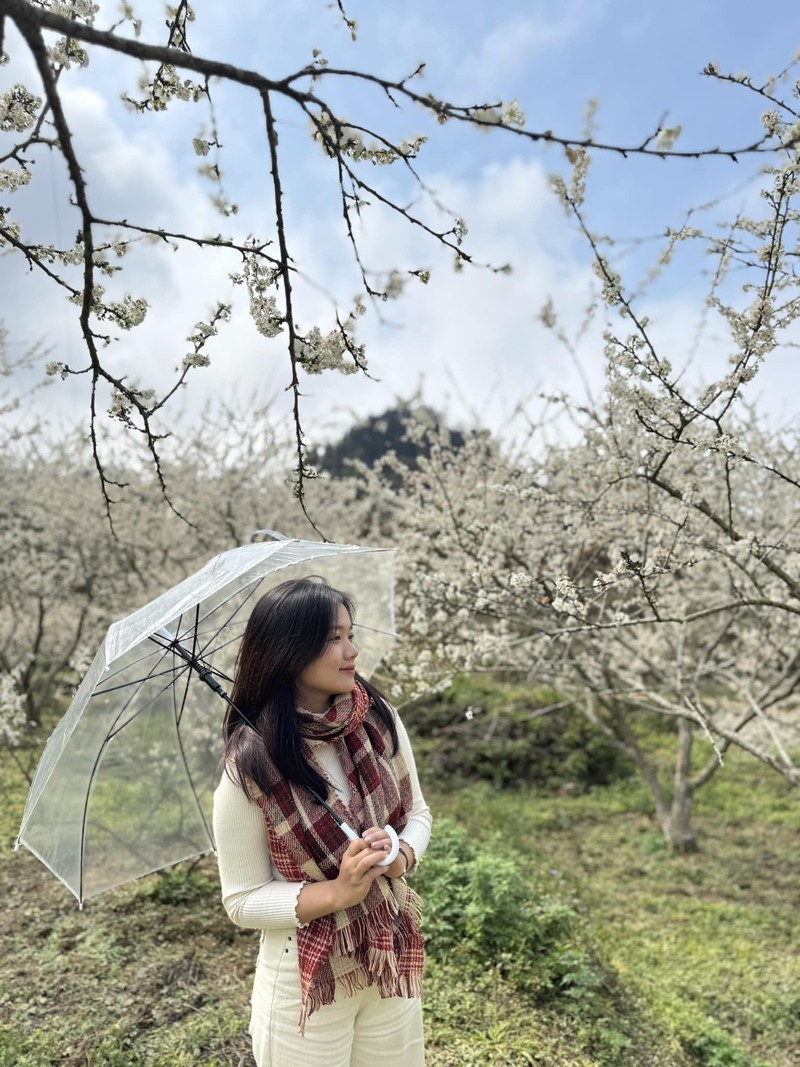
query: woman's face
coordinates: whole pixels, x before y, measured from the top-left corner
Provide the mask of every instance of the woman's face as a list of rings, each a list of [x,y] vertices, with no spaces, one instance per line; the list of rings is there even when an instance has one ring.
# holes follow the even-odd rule
[[[355,664],[358,652],[352,640],[352,622],[345,607],[341,604],[328,643],[323,653],[300,674],[295,683],[295,694],[298,704],[312,713],[322,713],[327,707],[331,697],[351,692],[355,684]]]

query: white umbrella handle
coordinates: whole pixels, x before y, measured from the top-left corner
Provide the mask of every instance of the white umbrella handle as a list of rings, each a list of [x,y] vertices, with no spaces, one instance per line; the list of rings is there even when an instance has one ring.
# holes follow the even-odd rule
[[[388,823],[384,828],[390,839],[391,843],[390,850],[386,858],[379,863],[378,866],[385,867],[390,865],[398,855],[399,851],[399,839],[397,833]],[[340,827],[347,837],[352,841],[359,840],[359,836],[346,822],[341,822]]]
[[[399,852],[399,839],[397,834],[393,828],[387,824],[384,828],[385,832],[389,835],[391,843],[390,850],[386,858],[377,866],[389,866],[397,856]]]

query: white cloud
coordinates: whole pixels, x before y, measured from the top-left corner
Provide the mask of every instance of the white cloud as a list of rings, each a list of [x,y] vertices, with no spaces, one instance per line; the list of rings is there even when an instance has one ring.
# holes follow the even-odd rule
[[[420,385],[426,400],[464,419],[474,412],[492,429],[501,430],[521,400],[540,389],[563,391],[581,388],[578,376],[537,318],[548,296],[561,306],[566,321],[577,320],[586,304],[590,272],[574,255],[574,246],[540,165],[516,161],[484,167],[474,181],[440,177],[432,182],[444,201],[468,205],[466,217],[470,229],[464,247],[475,253],[475,260],[500,265],[510,261],[514,271],[507,275],[472,266],[454,273],[452,254],[439,252],[409,227],[394,220],[373,219],[365,241],[365,256],[369,261],[390,256],[399,266],[434,266],[428,286],[412,278],[398,304],[383,305],[389,323],[381,326],[373,318],[365,329],[371,370],[381,383],[327,376],[307,382],[308,410],[315,412],[350,403],[359,410],[375,411],[390,404],[396,395],[409,396]]]
[[[558,5],[557,11],[550,5],[542,5],[533,11],[515,12],[492,29],[481,41],[474,55],[466,57],[465,68],[469,70],[472,85],[483,93],[491,92],[493,87],[523,75],[530,63],[547,50],[560,47],[584,31],[601,16],[603,4],[588,5],[580,0],[574,2]]]
[[[453,274],[451,253],[443,254],[418,231],[372,207],[367,210],[362,242],[366,262],[379,267],[431,267],[434,273],[428,287],[411,278],[404,298],[379,309],[390,322],[364,324],[371,370],[381,382],[332,374],[302,379],[311,437],[341,411],[376,412],[421,385],[427,400],[460,416],[473,411],[496,430],[505,426],[518,403],[536,390],[581,392],[581,375],[536,317],[548,296],[573,334],[582,319],[590,287],[589,255],[548,190],[544,168],[530,156],[514,159],[494,160],[496,138],[447,139],[449,128],[430,154],[439,174],[422,173],[454,214],[464,214],[471,229],[465,246],[480,260],[515,265],[510,277],[472,268]],[[289,367],[283,338],[268,342],[257,334],[227,276],[237,259],[184,246],[179,253],[148,244],[125,259],[123,280],[108,287],[146,297],[153,306],[145,322],[106,353],[115,369],[145,386],[165,387],[187,350],[186,336],[218,299],[237,301],[239,315],[213,343],[211,367],[194,373],[180,401],[196,413],[207,398],[256,392],[279,397],[278,408],[287,414]],[[135,119],[115,105],[122,82],[134,83],[136,67],[115,57],[64,80],[65,99],[95,211],[192,233],[213,233],[230,226],[211,209],[189,145],[203,109],[177,105],[166,114]],[[542,62],[597,23],[607,8],[579,0],[558,9],[502,2],[490,9],[462,8],[466,31],[452,12],[412,5],[407,19],[385,10],[365,17],[357,65],[399,71],[426,55],[439,81],[452,79],[452,99],[474,99],[525,75],[535,56]],[[360,287],[343,236],[340,208],[330,191],[331,163],[305,141],[305,129],[285,123],[280,131],[292,251],[298,266],[344,305]],[[235,224],[241,235],[252,229],[269,236],[271,193],[260,118],[241,93],[226,97],[219,91],[218,114],[234,124],[223,132],[232,193],[243,205]],[[17,341],[46,337],[55,347],[48,357],[79,365],[83,359],[75,309],[40,278],[0,259],[6,323]],[[248,8],[247,40],[227,11],[217,16],[229,27],[218,40],[208,23],[199,43],[220,53],[235,44],[245,65],[274,64],[282,39],[292,34],[292,55],[306,55],[296,22],[306,19],[309,41],[316,32],[306,3],[279,24],[261,25],[258,8]],[[47,229],[57,244],[71,243],[77,217],[65,202],[65,174],[47,162],[38,168],[36,187],[18,194],[27,221]],[[701,297],[688,277],[650,306],[662,344],[680,353],[688,350]],[[590,186],[604,230],[612,231],[633,205],[633,189],[649,212],[663,211],[651,166],[638,186],[628,160],[624,177]],[[296,293],[301,324],[333,325],[329,299],[297,278]],[[579,346],[583,369],[594,389],[603,386],[602,340],[598,324]],[[57,384],[41,396],[54,408],[69,414],[85,411],[85,382]],[[350,48],[334,16],[314,45],[335,41],[342,55]],[[788,402],[773,383],[772,365],[787,366],[777,354],[754,385]],[[389,171],[375,172],[375,179],[403,183]],[[699,352],[697,368],[706,367],[708,344]]]

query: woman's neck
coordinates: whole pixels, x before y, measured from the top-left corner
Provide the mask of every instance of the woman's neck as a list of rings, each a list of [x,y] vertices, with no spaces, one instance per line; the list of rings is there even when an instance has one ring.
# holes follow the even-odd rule
[[[334,699],[333,696],[325,697],[321,695],[305,695],[301,693],[297,693],[295,697],[295,702],[298,709],[315,716],[319,716],[324,715],[330,707]]]

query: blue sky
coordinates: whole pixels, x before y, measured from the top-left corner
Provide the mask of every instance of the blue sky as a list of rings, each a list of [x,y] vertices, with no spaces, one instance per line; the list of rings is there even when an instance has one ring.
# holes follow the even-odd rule
[[[353,43],[334,6],[323,0],[296,0],[278,5],[246,0],[228,6],[200,0],[191,39],[193,51],[281,77],[308,62],[317,47],[333,65],[403,77],[425,59],[424,89],[461,104],[519,99],[530,128],[579,135],[587,100],[599,100],[596,137],[603,142],[637,144],[662,120],[683,127],[679,148],[735,147],[758,139],[763,103],[739,87],[715,83],[699,73],[709,60],[730,73],[749,72],[757,82],[789,65],[800,44],[800,13],[767,18],[742,0],[680,0],[674,3],[574,0],[562,2],[349,2],[345,7],[360,27]],[[602,390],[603,360],[599,325],[581,340],[578,370],[537,322],[546,298],[575,329],[591,294],[590,257],[548,186],[548,172],[565,170],[564,153],[507,136],[433,124],[417,109],[396,112],[378,93],[333,89],[338,109],[349,118],[403,135],[429,133],[418,168],[452,213],[468,221],[467,249],[479,260],[514,265],[512,276],[451,271],[451,258],[378,209],[370,209],[362,236],[365,255],[375,268],[431,268],[430,285],[411,284],[403,297],[362,322],[374,381],[331,373],[305,379],[306,415],[316,434],[330,433],[358,414],[380,410],[417,389],[456,421],[478,418],[497,430],[507,425],[517,405],[541,391],[582,394],[586,380],[597,396]],[[205,116],[195,105],[174,105],[167,114],[140,118],[120,107],[119,93],[135,91],[138,65],[94,52],[89,69],[64,76],[66,105],[98,212],[208,234],[229,225],[211,210],[190,142]],[[586,208],[593,229],[620,238],[651,237],[681,223],[688,207],[719,198],[722,220],[756,201],[760,160],[662,161],[595,154]],[[149,249],[130,256],[123,287],[153,304],[145,324],[119,341],[113,358],[140,384],[163,386],[186,350],[186,335],[216,299],[237,299],[226,277],[235,264],[210,255]],[[280,148],[292,251],[311,284],[299,289],[302,325],[332,325],[331,295],[345,307],[359,287],[345,248],[329,162],[310,141],[302,118],[282,108]],[[192,413],[209,397],[274,396],[277,414],[287,415],[287,359],[279,341],[264,342],[242,312],[217,340],[211,367],[196,372],[181,402]],[[241,210],[231,225],[239,235],[273,231],[262,120],[254,93],[216,91],[226,188]],[[1,317],[15,348],[38,339],[50,348],[48,358],[79,364],[75,310],[7,255],[0,259]],[[661,339],[682,366],[693,349],[707,282],[699,258],[685,255],[661,280],[647,301]],[[67,243],[75,225],[58,162],[43,157],[32,185],[18,197],[25,231],[57,244]],[[752,388],[764,409],[782,420],[795,416],[785,386],[790,356],[778,353]],[[68,420],[85,408],[85,385],[54,383],[42,401]],[[5,44],[13,62],[0,70],[0,92],[18,80],[35,85],[20,40],[12,33]],[[705,337],[692,358],[693,373],[708,378],[725,358],[724,336]],[[650,265],[659,248],[652,242],[619,246],[620,265],[635,278]],[[144,20],[143,39],[161,41],[162,6],[149,1],[133,5]],[[404,197],[410,190],[394,167],[375,176]],[[98,27],[116,19],[117,4],[101,4]]]

